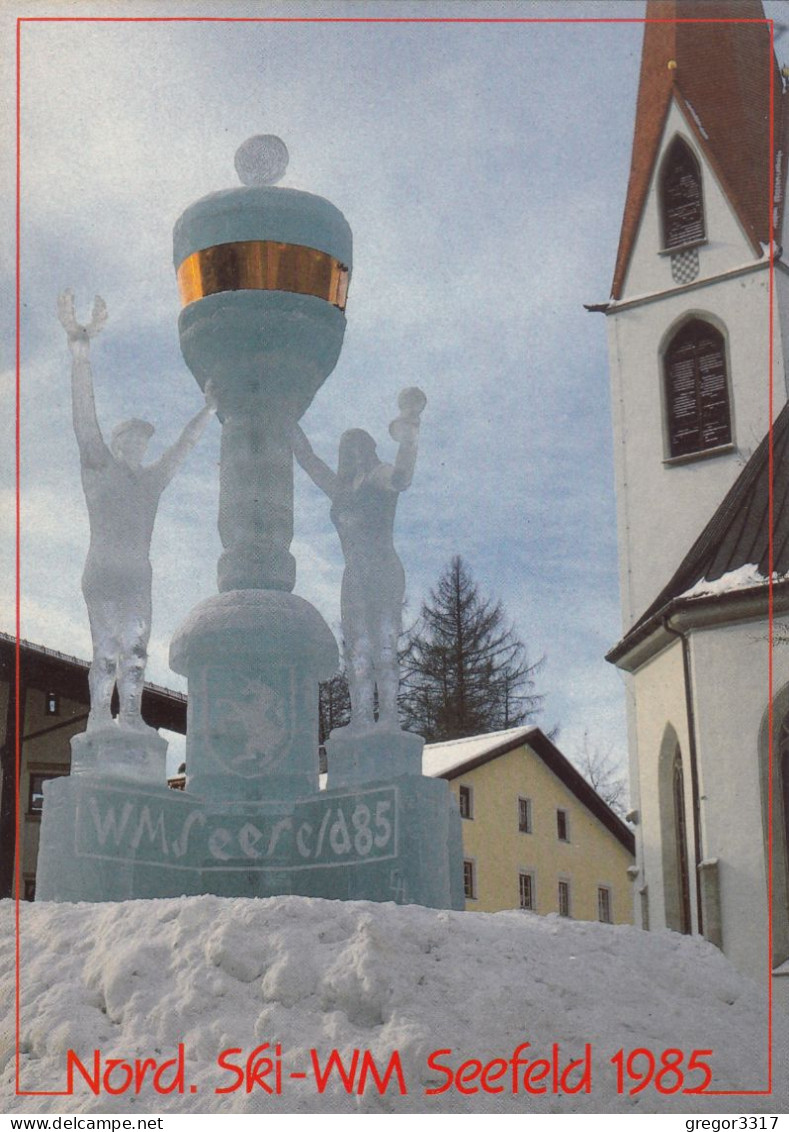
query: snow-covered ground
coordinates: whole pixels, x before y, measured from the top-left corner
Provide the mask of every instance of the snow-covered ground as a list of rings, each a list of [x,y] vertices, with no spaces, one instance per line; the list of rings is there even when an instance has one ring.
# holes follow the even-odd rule
[[[715,948],[696,938],[519,913],[479,914],[289,897],[260,900],[203,897],[98,905],[23,905],[21,909],[21,1088],[41,1091],[65,1088],[67,1051],[72,1049],[90,1076],[112,1058],[175,1063],[160,1071],[160,1085],[174,1084],[184,1092],[155,1093],[147,1076],[141,1092],[94,1096],[76,1068],[74,1096],[15,1097],[13,1044],[14,916],[11,902],[0,904],[0,985],[2,1112],[134,1113],[369,1112],[789,1112],[789,1018],[776,1009],[774,1023],[774,1096],[727,1097],[661,1093],[651,1083],[636,1095],[618,1094],[614,1055],[643,1047],[654,1056],[663,1089],[701,1085],[704,1071],[691,1065],[692,1052],[712,1066],[714,1090],[764,1089],[766,1083],[767,1007],[762,991],[735,971]],[[317,1082],[336,1050],[348,1074],[358,1049],[355,1083],[346,1092],[334,1070],[322,1095]],[[248,1094],[236,1066],[258,1050],[258,1082]],[[364,1089],[357,1093],[367,1050],[381,1074],[388,1064],[392,1071],[380,1094],[368,1061]],[[128,1072],[120,1065],[108,1077],[110,1087],[121,1088]],[[643,1053],[630,1062],[637,1077],[647,1070],[651,1058]],[[526,1042],[515,1070],[519,1090],[513,1094],[513,1054]],[[179,1046],[183,1049],[183,1082],[177,1076]],[[543,1057],[551,1064],[546,1076],[534,1061]],[[475,1062],[492,1063],[484,1078]],[[278,1061],[281,1093],[265,1091],[276,1086]],[[588,1081],[591,1091],[569,1092]]]

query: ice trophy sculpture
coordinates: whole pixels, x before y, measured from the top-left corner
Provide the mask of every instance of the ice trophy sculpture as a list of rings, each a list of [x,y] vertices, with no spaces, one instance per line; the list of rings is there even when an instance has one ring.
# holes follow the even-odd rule
[[[423,394],[414,388],[401,393],[400,415],[389,428],[399,450],[393,466],[380,463],[369,435],[354,429],[343,437],[332,515],[347,553],[342,605],[359,627],[366,615],[350,598],[354,572],[342,510],[357,507],[370,532],[383,531],[383,541],[362,554],[364,568],[379,565],[379,579],[367,579],[367,597],[379,587],[399,607],[372,660],[353,645],[349,657],[358,675],[352,726],[332,736],[327,790],[318,789],[318,683],[337,671],[337,644],[319,612],[293,592],[296,570],[290,547],[293,531],[293,454],[311,475],[319,463],[297,423],[338,361],[344,334],[353,237],[345,218],[330,202],[313,194],[276,185],[288,163],[283,141],[268,134],[247,140],[235,155],[241,187],[210,194],[187,208],[174,227],[174,261],[182,302],[179,330],[182,354],[221,423],[219,530],[223,548],[218,565],[218,593],[199,603],[171,640],[170,665],[188,678],[187,786],[184,792],[168,790],[163,779],[136,783],[94,765],[46,786],[39,864],[38,899],[95,901],[199,893],[256,896],[283,894],[418,903],[436,907],[463,907],[460,820],[446,782],[421,776],[421,738],[401,732],[396,717],[396,644],[403,575],[391,538],[397,496],[411,482]],[[351,500],[342,467],[362,460],[367,489]],[[379,687],[379,720],[371,710],[373,679]]]

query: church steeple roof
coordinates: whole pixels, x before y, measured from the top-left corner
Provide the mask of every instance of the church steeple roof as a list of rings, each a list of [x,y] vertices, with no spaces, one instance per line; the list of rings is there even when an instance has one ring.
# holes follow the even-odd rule
[[[620,298],[658,153],[664,124],[672,99],[676,99],[699,146],[712,167],[757,254],[761,243],[768,244],[780,219],[773,216],[775,186],[783,182],[779,139],[781,130],[782,85],[761,0],[648,0],[630,174],[611,297]],[[773,109],[773,147],[770,137],[771,100]]]

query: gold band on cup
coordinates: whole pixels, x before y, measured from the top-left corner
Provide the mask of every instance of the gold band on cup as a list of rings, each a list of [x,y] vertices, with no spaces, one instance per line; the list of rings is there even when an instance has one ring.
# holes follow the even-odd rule
[[[200,250],[186,258],[176,272],[183,306],[215,293],[238,290],[273,290],[317,296],[344,311],[347,300],[349,270],[335,258],[321,251],[309,247],[278,242],[253,240],[223,244]]]

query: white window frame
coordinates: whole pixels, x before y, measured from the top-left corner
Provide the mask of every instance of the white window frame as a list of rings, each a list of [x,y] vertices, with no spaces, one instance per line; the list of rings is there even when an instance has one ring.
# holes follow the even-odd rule
[[[559,915],[565,918],[572,918],[571,891],[570,879],[562,877],[557,881],[557,907]],[[563,886],[566,892],[566,910],[562,912],[562,890]]]
[[[476,900],[478,897],[478,886],[476,862],[474,858],[463,858],[463,865],[464,898],[467,900]],[[468,887],[466,883],[467,875],[469,876],[471,884]]]
[[[532,799],[522,796],[518,796],[518,831],[521,833],[531,834],[533,831],[533,816]],[[521,820],[522,806],[525,806],[526,816],[525,828]]]
[[[520,869],[518,875],[518,907],[522,910],[536,911],[536,886],[535,875],[532,870],[524,869]],[[529,880],[529,902],[524,904],[524,880]]]

